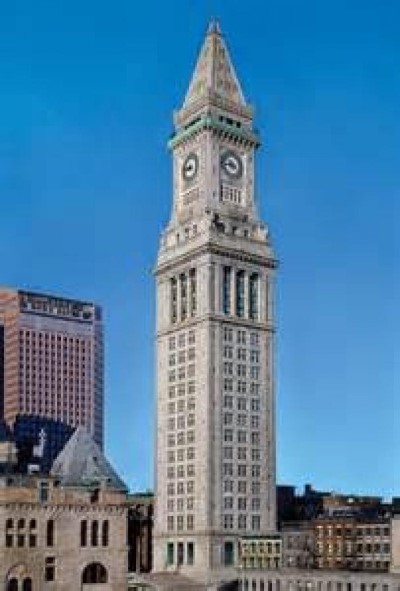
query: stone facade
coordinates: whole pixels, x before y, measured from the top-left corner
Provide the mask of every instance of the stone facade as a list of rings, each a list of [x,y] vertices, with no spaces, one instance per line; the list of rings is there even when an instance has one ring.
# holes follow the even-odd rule
[[[239,576],[237,591],[400,591],[400,577],[396,577],[389,574],[357,573],[352,573],[340,571],[310,571],[291,569],[276,571],[246,572]]]
[[[48,477],[8,475],[0,478],[0,588],[6,591],[67,591],[78,590],[125,591],[127,563],[126,542],[126,509],[124,505],[126,495],[121,492],[106,490],[95,490],[85,487],[71,489],[61,486],[55,478]]]
[[[396,514],[392,519],[391,530],[391,572],[400,574],[400,514]]]
[[[170,143],[174,171],[172,216],[161,240],[156,270],[157,292],[157,422],[154,566],[155,571],[206,571],[232,566],[238,559],[239,541],[242,535],[268,535],[274,532],[276,520],[275,483],[274,321],[273,296],[275,261],[266,227],[258,217],[254,196],[254,161],[259,139],[253,127],[251,109],[245,102],[224,41],[217,26],[212,25],[206,37],[183,108],[175,116],[176,132]]]

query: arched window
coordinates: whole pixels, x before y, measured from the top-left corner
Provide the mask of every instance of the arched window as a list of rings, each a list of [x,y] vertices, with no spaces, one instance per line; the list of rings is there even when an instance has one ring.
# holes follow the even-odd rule
[[[22,591],[32,591],[32,582],[31,578],[25,578],[23,582],[22,589]]]
[[[92,563],[87,565],[84,570],[82,574],[82,584],[91,584],[108,583],[108,578],[107,571],[104,566],[100,563]]]
[[[7,585],[7,591],[18,591],[18,580],[15,578],[11,578],[13,579],[10,579]]]
[[[99,530],[98,523],[97,521],[93,521],[91,527],[91,545],[94,546],[98,546],[98,538]]]
[[[107,520],[102,523],[102,546],[108,546],[109,542],[109,523]]]
[[[47,521],[46,534],[46,540],[47,546],[52,547],[54,544],[54,520],[49,520]]]
[[[87,522],[86,520],[82,520],[80,526],[80,541],[81,547],[86,547],[87,545]]]

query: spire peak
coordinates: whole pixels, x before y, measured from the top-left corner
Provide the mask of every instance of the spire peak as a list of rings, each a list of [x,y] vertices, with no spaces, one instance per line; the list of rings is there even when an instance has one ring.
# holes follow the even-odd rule
[[[218,20],[214,18],[213,17],[210,21],[208,28],[207,35],[214,34],[222,35],[222,33]]]
[[[237,77],[219,24],[216,19],[211,19],[195,68],[185,99],[183,107],[185,109],[195,103],[202,99],[207,100],[215,100],[239,107],[247,107],[246,102]]]

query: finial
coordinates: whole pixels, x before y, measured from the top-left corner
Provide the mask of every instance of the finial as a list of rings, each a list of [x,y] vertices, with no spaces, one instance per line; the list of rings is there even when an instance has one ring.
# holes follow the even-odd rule
[[[210,34],[216,34],[220,35],[222,34],[221,31],[218,21],[216,18],[212,18],[209,24],[208,31],[207,33]]]

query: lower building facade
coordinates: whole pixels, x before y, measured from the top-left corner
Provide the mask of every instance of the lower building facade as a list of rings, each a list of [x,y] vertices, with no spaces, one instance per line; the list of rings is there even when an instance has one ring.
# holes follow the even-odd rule
[[[2,479],[0,491],[0,589],[7,591],[70,591],[75,590],[126,591],[126,511],[123,503],[125,494],[109,491],[101,491],[94,497],[93,492],[85,488],[67,489],[57,486],[57,479],[32,476],[15,476]]]
[[[387,573],[370,573],[362,572],[356,573],[340,571],[307,570],[297,569],[283,569],[277,572],[269,571],[253,571],[243,572],[238,579],[238,591],[400,591],[400,576]]]

